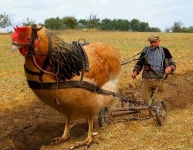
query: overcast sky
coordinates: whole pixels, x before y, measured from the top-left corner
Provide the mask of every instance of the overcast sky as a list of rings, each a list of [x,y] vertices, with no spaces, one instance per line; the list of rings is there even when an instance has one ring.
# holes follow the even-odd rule
[[[74,17],[79,20],[80,19],[89,19],[90,14],[96,15],[101,20],[106,18],[111,19],[126,19],[130,21],[133,19],[137,19],[142,22],[148,22],[150,27],[159,27],[163,32],[166,27],[171,27],[174,23],[179,21],[182,22],[185,27],[193,26],[193,0],[1,0],[0,6],[1,4],[0,14],[4,12],[12,17],[14,25],[19,25],[23,22],[25,22],[28,18],[36,23],[44,23],[45,19],[56,17],[62,18],[67,16]]]

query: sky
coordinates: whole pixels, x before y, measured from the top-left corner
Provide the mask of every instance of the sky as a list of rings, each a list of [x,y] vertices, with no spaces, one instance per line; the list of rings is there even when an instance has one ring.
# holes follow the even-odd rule
[[[193,0],[139,0],[1,0],[1,5],[0,14],[5,13],[9,15],[12,19],[13,25],[21,25],[22,22],[26,22],[27,18],[30,20],[35,21],[36,24],[40,23],[44,23],[46,19],[59,17],[60,19],[64,17],[75,17],[77,20],[82,19],[89,19],[90,15],[95,15],[101,20],[106,18],[109,19],[125,19],[129,21],[133,19],[137,19],[142,22],[148,22],[150,27],[157,27],[164,31],[165,29],[173,26],[175,22],[181,22],[184,27],[188,27],[193,26],[193,20],[192,22],[193,12]]]

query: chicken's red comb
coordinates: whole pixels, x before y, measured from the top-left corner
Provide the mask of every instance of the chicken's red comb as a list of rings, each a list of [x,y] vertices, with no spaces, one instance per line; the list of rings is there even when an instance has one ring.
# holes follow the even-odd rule
[[[22,32],[27,30],[28,29],[30,28],[28,26],[24,26],[20,27],[16,26],[17,27],[14,27],[15,32]]]

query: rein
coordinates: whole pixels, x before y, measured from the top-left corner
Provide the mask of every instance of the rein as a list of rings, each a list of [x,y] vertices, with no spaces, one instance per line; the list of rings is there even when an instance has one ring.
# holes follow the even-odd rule
[[[133,57],[135,57],[147,51],[147,50],[146,51],[142,51],[138,53],[128,59],[121,62],[121,65],[124,65],[142,59],[140,57],[136,59],[136,58],[133,58]],[[133,58],[133,59],[132,58]],[[131,59],[132,59],[132,60]]]

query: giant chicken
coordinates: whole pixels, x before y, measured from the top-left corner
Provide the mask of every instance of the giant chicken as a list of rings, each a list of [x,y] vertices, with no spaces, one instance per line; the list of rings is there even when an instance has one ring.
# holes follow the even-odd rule
[[[11,36],[12,40],[12,50],[19,49],[20,53],[25,57],[24,67],[26,79],[29,86],[38,98],[42,101],[55,109],[65,115],[65,125],[64,132],[62,136],[54,139],[54,142],[60,142],[68,140],[70,137],[70,124],[73,120],[81,118],[86,118],[88,122],[88,136],[83,142],[79,142],[75,147],[86,145],[88,148],[94,140],[93,133],[93,117],[98,114],[101,108],[108,106],[112,98],[113,93],[116,92],[116,81],[119,75],[121,66],[119,51],[112,47],[99,43],[88,43],[83,40],[80,40],[84,42],[77,42],[67,43],[55,34],[44,27],[37,25],[33,25],[31,26],[24,26],[20,27],[16,26]]]

